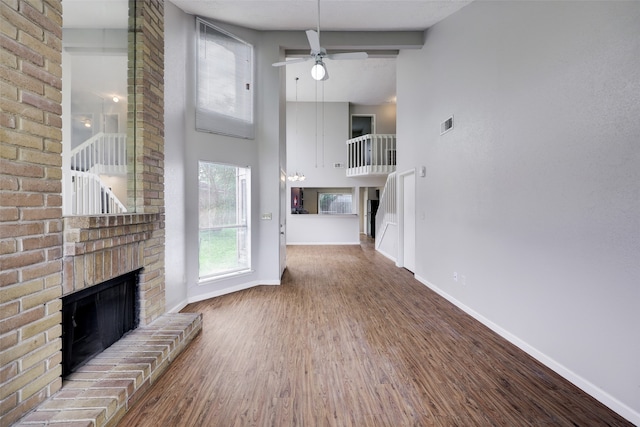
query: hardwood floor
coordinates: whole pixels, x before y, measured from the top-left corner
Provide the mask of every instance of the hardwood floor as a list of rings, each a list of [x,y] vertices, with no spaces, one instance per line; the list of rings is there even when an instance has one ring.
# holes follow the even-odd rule
[[[182,311],[204,313],[203,331],[121,421],[120,426],[552,426],[623,426],[629,423],[425,287],[406,272],[373,250],[369,241],[360,246],[294,246],[288,248],[288,267],[281,286],[262,286],[190,305]]]

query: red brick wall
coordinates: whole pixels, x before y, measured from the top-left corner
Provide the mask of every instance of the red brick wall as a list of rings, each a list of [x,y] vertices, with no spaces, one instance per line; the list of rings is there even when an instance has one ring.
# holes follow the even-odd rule
[[[61,186],[62,172],[61,96],[62,5],[60,0],[0,0],[0,316],[0,426],[9,425],[61,388],[61,296],[123,272],[143,266],[140,278],[141,302],[141,323],[148,324],[164,312],[164,224],[163,21],[163,2],[150,0],[129,1],[135,8],[135,31],[131,31],[131,50],[135,49],[136,70],[130,74],[130,104],[137,108],[129,135],[135,149],[135,185],[131,185],[130,196],[135,198],[136,213],[116,216],[66,218],[63,229]]]

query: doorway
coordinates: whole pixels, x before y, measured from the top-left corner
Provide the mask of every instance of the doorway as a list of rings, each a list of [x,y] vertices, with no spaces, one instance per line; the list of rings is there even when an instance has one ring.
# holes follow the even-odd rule
[[[279,255],[280,277],[281,279],[286,267],[286,225],[287,205],[286,182],[286,172],[281,168],[280,175],[280,196],[279,219],[280,223],[279,246]]]
[[[351,116],[350,131],[351,139],[361,136],[375,133],[375,114],[352,114]]]

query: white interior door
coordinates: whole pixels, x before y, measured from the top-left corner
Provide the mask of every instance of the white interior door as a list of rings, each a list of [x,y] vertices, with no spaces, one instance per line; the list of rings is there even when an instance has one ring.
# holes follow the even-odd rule
[[[279,246],[280,254],[280,276],[281,278],[286,267],[286,223],[287,205],[286,182],[286,173],[281,169],[280,184],[280,210],[279,214],[280,230],[280,242]]]
[[[415,272],[415,253],[416,241],[415,236],[416,232],[415,217],[415,174],[411,173],[402,176],[402,185],[403,187],[402,196],[403,216],[402,214],[403,226],[403,266],[411,272]]]

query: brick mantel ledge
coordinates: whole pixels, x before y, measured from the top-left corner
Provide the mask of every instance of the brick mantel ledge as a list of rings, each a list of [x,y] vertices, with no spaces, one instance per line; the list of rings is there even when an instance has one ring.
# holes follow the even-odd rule
[[[116,215],[88,216],[74,216],[64,217],[64,256],[80,255],[84,253],[147,239],[150,232],[158,228],[161,220],[160,214],[120,214]],[[96,247],[89,244],[97,241],[103,242]]]
[[[138,269],[148,267],[149,262],[145,260],[145,242],[152,241],[155,232],[162,231],[163,223],[162,214],[126,214],[91,216],[74,216],[64,217],[63,248],[63,296]]]

